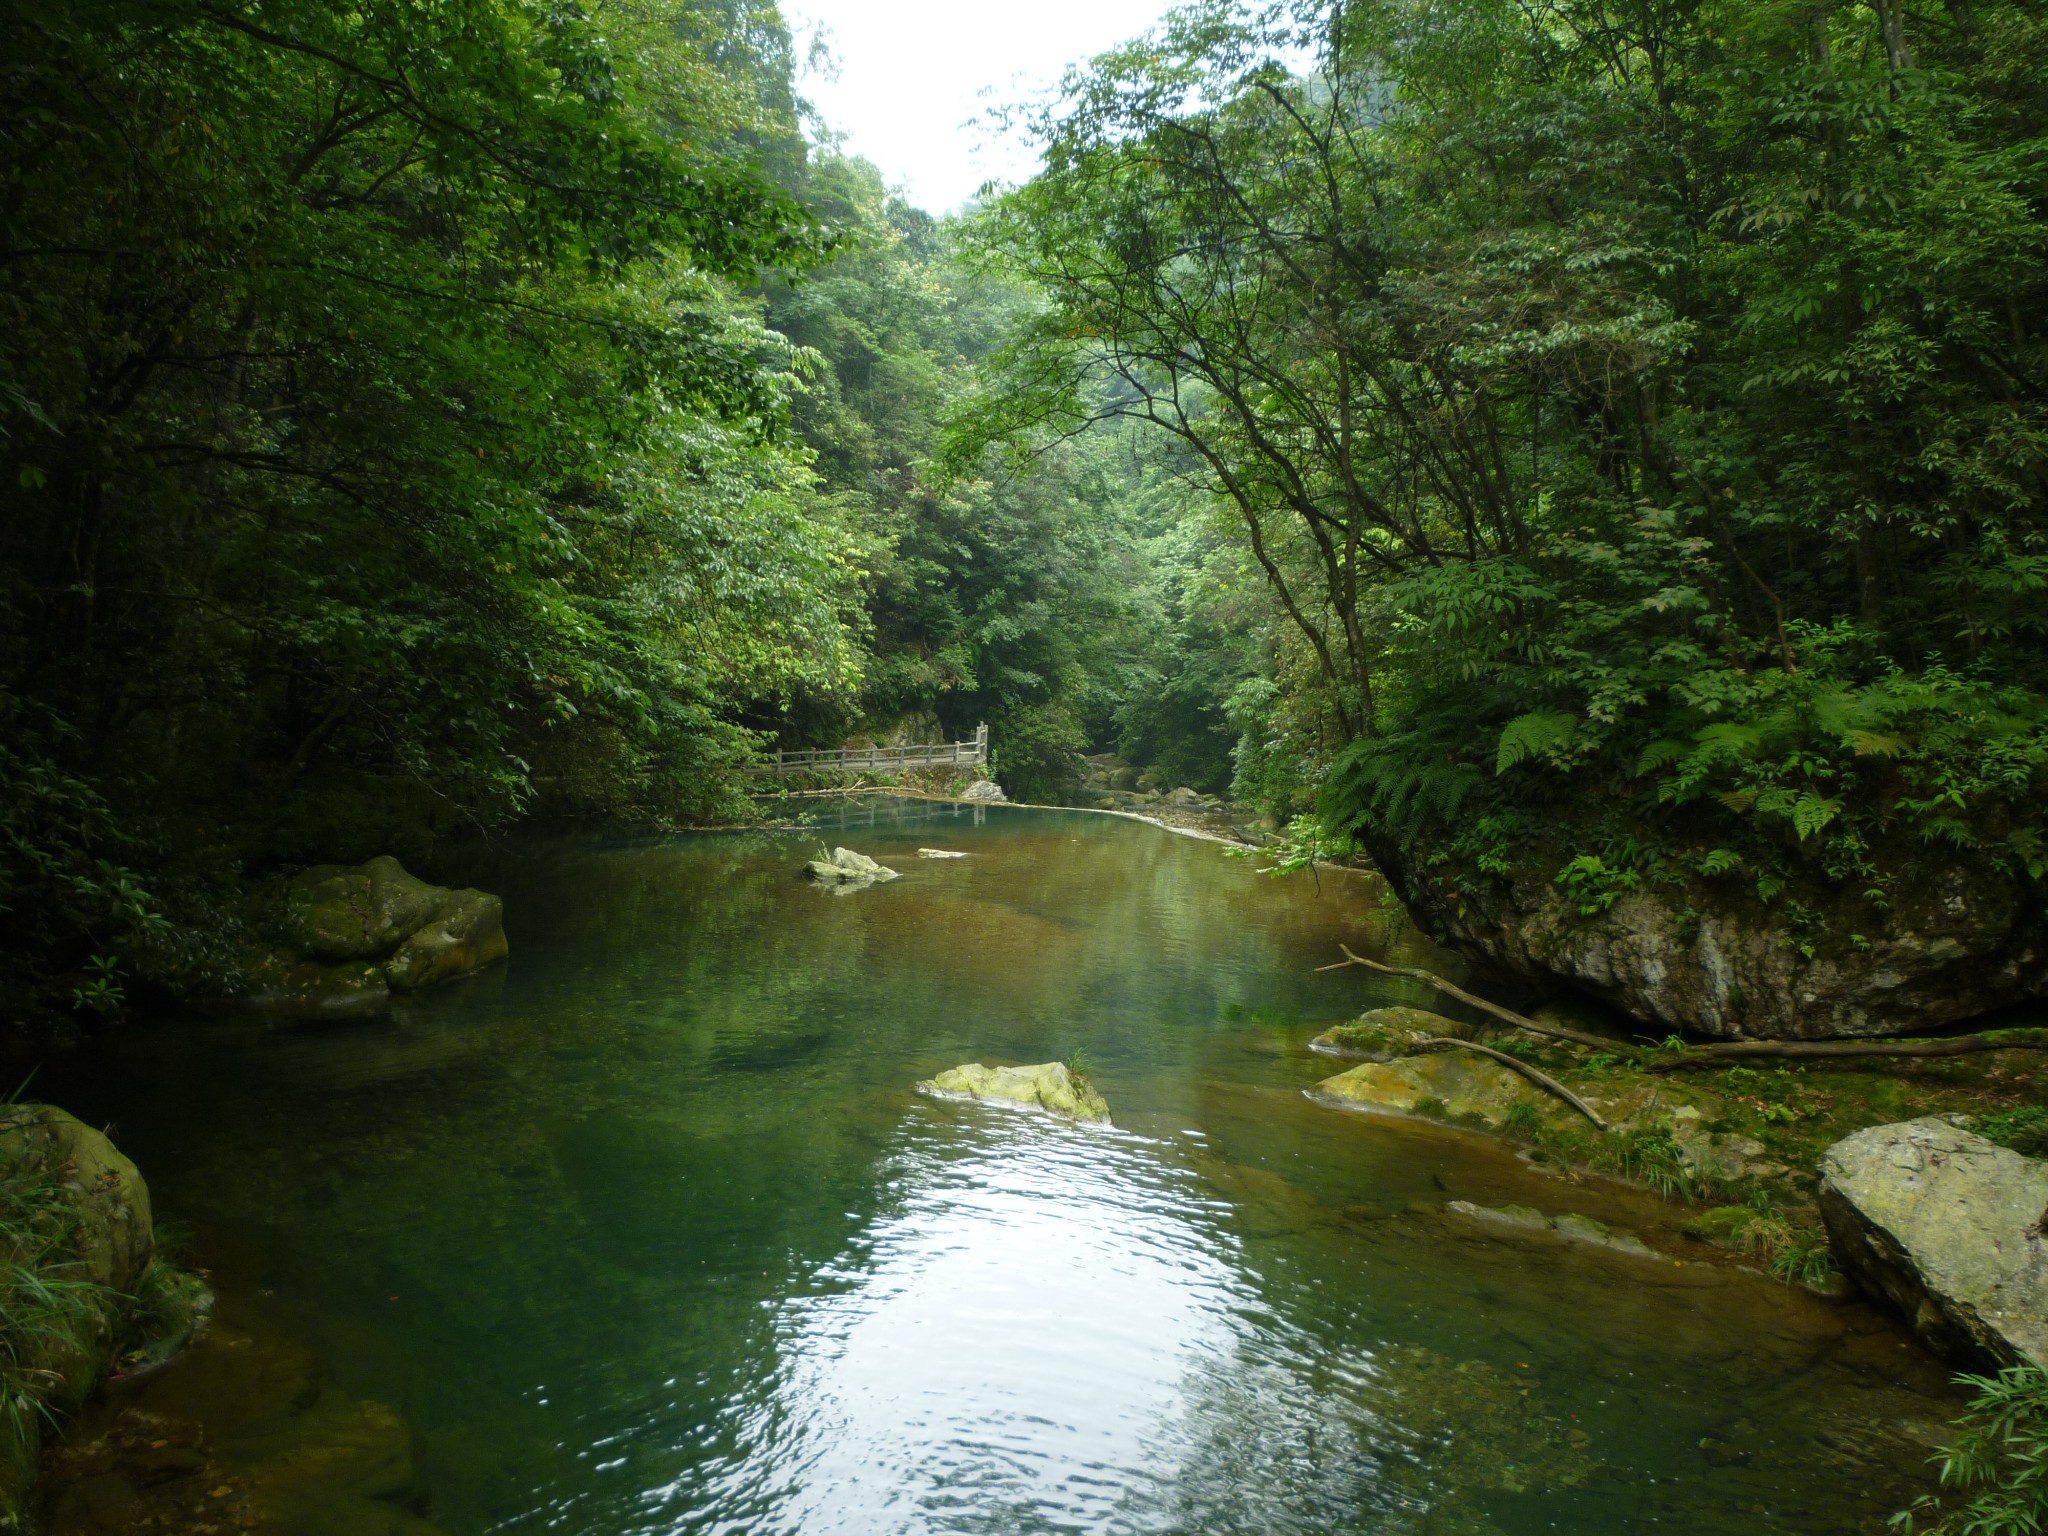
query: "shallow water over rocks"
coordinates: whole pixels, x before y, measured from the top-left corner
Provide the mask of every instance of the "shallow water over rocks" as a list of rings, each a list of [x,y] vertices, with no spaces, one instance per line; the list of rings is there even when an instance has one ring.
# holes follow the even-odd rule
[[[1363,876],[1268,880],[1209,845],[1111,817],[886,801],[831,807],[816,833],[525,837],[460,873],[505,897],[510,965],[366,1021],[269,1027],[235,1020],[134,1032],[52,1058],[37,1088],[91,1121],[112,1121],[168,1213],[189,1222],[236,1318],[255,1314],[311,1351],[327,1402],[389,1406],[413,1436],[405,1477],[349,1529],[613,1533],[1420,1533],[1862,1532],[1926,1486],[1924,1455],[1953,1407],[1940,1368],[1872,1310],[1813,1297],[1714,1261],[1677,1234],[1683,1212],[1631,1191],[1549,1178],[1482,1137],[1333,1110],[1303,1096],[1330,1068],[1306,1044],[1319,1030],[1372,1004],[1427,1002],[1402,982],[1314,972],[1344,942],[1367,954],[1400,947]],[[959,1061],[1044,1063],[1082,1053],[1117,1126],[1080,1126],[917,1094],[914,1084]],[[1644,1236],[1661,1260],[1497,1228],[1444,1209],[1450,1201],[1583,1213]],[[892,865],[903,877],[842,900],[796,875],[821,835]],[[152,1412],[209,1390],[203,1358],[149,1384]]]

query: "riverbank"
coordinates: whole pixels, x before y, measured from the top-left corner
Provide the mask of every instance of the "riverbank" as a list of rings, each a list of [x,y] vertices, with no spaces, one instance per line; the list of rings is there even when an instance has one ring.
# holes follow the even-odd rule
[[[1321,1083],[1316,1095],[1341,1107],[1415,1116],[1503,1136],[1534,1162],[1572,1177],[1583,1171],[1623,1178],[1701,1207],[1696,1236],[1753,1255],[1785,1278],[1827,1285],[1835,1270],[1812,1195],[1826,1148],[1865,1128],[1933,1116],[1953,1116],[1998,1144],[2038,1157],[2048,1150],[2048,1028],[2012,1021],[1989,1037],[2007,1047],[1941,1057],[1703,1060],[1674,1041],[1650,1050],[1621,1040],[1602,1046],[1588,1030],[1610,1022],[1591,1010],[1545,1009],[1531,1023],[1582,1038],[1539,1037],[1468,1009],[1454,1016],[1405,1006],[1372,1010],[1319,1036],[1315,1048],[1347,1068]]]
[[[844,898],[803,881],[796,829],[671,837],[569,832],[508,842],[453,875],[504,896],[510,963],[349,1022],[206,1019],[91,1038],[47,1063],[40,1086],[120,1135],[206,1242],[259,1246],[258,1298],[317,1359],[338,1418],[379,1403],[408,1427],[413,1483],[378,1512],[459,1534],[561,1517],[598,1534],[662,1520],[784,1522],[878,1498],[959,1497],[990,1518],[1029,1497],[1083,1529],[1131,1508],[1186,1510],[1206,1528],[1403,1530],[1424,1509],[1461,1532],[1784,1529],[1851,1536],[1926,1490],[1924,1458],[1959,1405],[1942,1368],[1875,1307],[1786,1287],[1684,1232],[1691,1207],[1534,1160],[1462,1126],[1336,1114],[1303,1095],[1344,1065],[1307,1049],[1331,1019],[1413,997],[1414,982],[1318,969],[1348,948],[1431,969],[1448,963],[1349,880],[1267,879],[1204,842],[1098,815],[906,799],[833,809],[818,831],[902,872]],[[1080,1052],[1115,1110],[1116,1128],[1068,1134],[918,1095],[912,1085],[955,1063],[1065,1061]],[[1052,1469],[1093,1457],[1100,1485],[1010,1476],[982,1453],[992,1423]],[[1639,1234],[1661,1262],[1559,1233],[1568,1214]],[[1505,1230],[1470,1211],[1539,1210],[1545,1231]],[[1223,1443],[1286,1447],[1274,1464],[1229,1463]],[[948,1465],[996,1480],[949,1493],[929,1473]],[[908,1389],[926,1406],[913,1425],[890,1410]]]

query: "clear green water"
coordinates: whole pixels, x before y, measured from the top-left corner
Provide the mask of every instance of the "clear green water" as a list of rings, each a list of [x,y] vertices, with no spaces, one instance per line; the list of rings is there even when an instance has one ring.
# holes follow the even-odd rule
[[[1938,1372],[1877,1317],[1722,1268],[1491,1241],[1436,1212],[1447,1198],[1590,1211],[1685,1254],[1655,1201],[1541,1176],[1483,1138],[1339,1113],[1302,1096],[1331,1066],[1304,1049],[1316,1029],[1378,1001],[1421,1001],[1351,973],[1315,974],[1339,943],[1385,946],[1371,887],[1354,875],[1268,880],[1203,843],[1111,817],[876,802],[829,809],[825,834],[904,870],[899,882],[838,895],[794,877],[815,837],[732,833],[641,842],[587,835],[519,841],[471,873],[506,896],[511,964],[365,1023],[177,1026],[69,1052],[46,1065],[41,1092],[117,1129],[168,1209],[288,1309],[342,1385],[396,1406],[420,1439],[419,1507],[452,1536],[490,1531],[843,1533],[1806,1532],[1871,1530],[1921,1486],[1925,1426],[1949,1414]],[[1044,1061],[1082,1050],[1116,1114],[1109,1132],[918,1096],[912,1083],[959,1061]],[[918,860],[918,845],[969,850],[965,861]]]

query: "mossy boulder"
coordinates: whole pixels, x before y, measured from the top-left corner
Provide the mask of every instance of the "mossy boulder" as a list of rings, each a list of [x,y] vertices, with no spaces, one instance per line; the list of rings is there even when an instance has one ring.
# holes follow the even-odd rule
[[[64,1245],[81,1279],[116,1292],[133,1292],[151,1263],[154,1239],[149,1190],[136,1166],[101,1133],[58,1107],[40,1104],[19,1104],[0,1111],[0,1177],[12,1184],[49,1192],[70,1213]]]
[[[1688,1237],[1726,1251],[1742,1251],[1748,1244],[1751,1232],[1757,1224],[1759,1213],[1754,1207],[1729,1205],[1712,1207],[1689,1218],[1681,1228]]]
[[[499,897],[477,890],[440,888],[411,876],[394,857],[381,856],[359,866],[317,866],[269,886],[256,897],[258,924],[274,933],[277,942],[247,956],[245,999],[256,1006],[298,1012],[345,1013],[384,1007],[393,992],[410,992],[472,974],[504,958],[508,952]]]
[[[857,887],[861,887],[898,878],[898,872],[859,852],[842,847],[835,847],[827,858],[809,861],[803,870],[807,878],[821,883]]]
[[[1323,1098],[1349,1107],[1477,1122],[1491,1129],[1501,1129],[1517,1106],[1542,1114],[1554,1101],[1516,1072],[1474,1052],[1445,1051],[1382,1062],[1368,1061],[1319,1083],[1314,1091]]]
[[[32,1505],[44,1422],[76,1411],[113,1366],[140,1323],[175,1319],[142,1318],[135,1295],[153,1268],[154,1240],[149,1192],[136,1167],[103,1134],[54,1106],[18,1103],[0,1111],[0,1389],[8,1399],[0,1405],[0,1530],[23,1530]]]
[[[924,1091],[941,1096],[982,1100],[1036,1109],[1070,1120],[1106,1124],[1110,1118],[1109,1105],[1087,1079],[1060,1062],[1027,1066],[991,1067],[973,1063],[950,1069],[919,1085]]]
[[[1474,1039],[1472,1026],[1427,1010],[1405,1006],[1393,1006],[1370,1010],[1353,1021],[1327,1029],[1309,1042],[1313,1051],[1342,1059],[1385,1062],[1417,1053],[1430,1038]]]

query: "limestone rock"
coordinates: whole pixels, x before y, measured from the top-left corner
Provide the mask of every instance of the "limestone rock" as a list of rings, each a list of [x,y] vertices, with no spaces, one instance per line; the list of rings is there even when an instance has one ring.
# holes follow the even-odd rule
[[[1529,854],[1509,882],[1468,888],[1430,865],[1430,846],[1406,848],[1367,829],[1362,834],[1372,857],[1423,930],[1443,944],[1522,977],[1581,990],[1658,1029],[1722,1038],[1854,1038],[1928,1030],[2048,994],[2048,902],[2025,876],[1998,871],[1985,859],[1944,853],[1940,867],[1923,867],[1925,850],[1905,846],[1874,849],[1872,856],[1901,870],[1890,906],[1881,914],[1854,904],[1855,895],[1816,872],[1796,871],[1786,894],[1822,918],[1835,936],[1811,959],[1783,941],[1782,908],[1761,906],[1745,883],[1693,878],[1674,884],[1646,882],[1590,915],[1554,879],[1565,850]],[[1865,938],[1863,947],[1845,942],[1851,929]]]
[[[995,1101],[1035,1108],[1071,1120],[1106,1124],[1110,1117],[1109,1105],[1084,1077],[1071,1071],[1063,1062],[1027,1066],[989,1067],[976,1063],[950,1069],[919,1085],[923,1090],[939,1095]]]
[[[1700,1107],[1681,1103],[1670,1111],[1670,1133],[1680,1161],[1692,1174],[1725,1183],[1737,1183],[1745,1179],[1780,1179],[1790,1172],[1783,1164],[1767,1159],[1764,1145],[1750,1137],[1706,1130]]]
[[[916,851],[919,857],[928,859],[949,860],[963,859],[969,856],[966,852],[944,850],[932,848],[920,848]]]
[[[1940,1352],[1979,1365],[2048,1364],[2048,1162],[2025,1157],[1936,1117],[1864,1129],[1831,1146],[1822,1158],[1818,1200],[1833,1248],[1840,1265],[1867,1290],[1887,1300],[1907,1317],[1922,1339]]]
[[[246,1001],[258,1007],[292,1012],[342,1014],[384,1007],[393,991],[406,992],[471,974],[504,958],[508,952],[499,898],[477,890],[440,888],[411,876],[393,857],[381,856],[356,867],[318,866],[282,881],[257,896],[257,906],[283,942],[245,956]]]
[[[808,877],[819,882],[863,886],[898,878],[897,872],[880,864],[871,857],[843,847],[835,847],[827,859],[812,860],[806,865],[805,872]]]
[[[1497,1130],[1505,1124],[1510,1111],[1521,1104],[1542,1112],[1552,1101],[1513,1070],[1473,1053],[1447,1050],[1436,1054],[1411,1056],[1385,1062],[1367,1062],[1319,1083],[1314,1091],[1322,1097],[1349,1106],[1410,1114],[1426,1107],[1448,1118],[1474,1118]]]
[[[1532,1207],[1516,1204],[1500,1207],[1490,1207],[1463,1200],[1451,1200],[1443,1208],[1451,1214],[1488,1225],[1522,1231],[1543,1232],[1550,1230],[1550,1219]]]
[[[1351,1060],[1386,1062],[1416,1053],[1429,1038],[1475,1038],[1474,1028],[1454,1019],[1419,1008],[1394,1006],[1370,1010],[1354,1021],[1332,1027],[1311,1040],[1311,1049],[1321,1054]]]
[[[131,1293],[150,1264],[153,1252],[153,1230],[149,1191],[137,1168],[102,1133],[52,1105],[17,1104],[0,1111],[0,1171],[5,1177],[49,1184],[75,1215],[76,1224],[69,1241],[85,1278],[117,1291]]]
[[[967,786],[961,793],[960,798],[967,801],[981,803],[1007,803],[1007,796],[998,784],[991,780],[981,779]]]
[[[473,889],[452,892],[440,910],[399,944],[384,967],[389,985],[395,990],[412,991],[472,973],[504,957],[509,951],[502,924],[502,905],[498,898]]]
[[[379,856],[358,867],[315,866],[287,880],[284,887],[285,928],[297,947],[312,960],[332,962],[385,957],[436,913],[447,892],[411,876],[394,857]]]
[[[1632,1233],[1615,1231],[1596,1219],[1579,1213],[1566,1213],[1555,1218],[1550,1224],[1553,1231],[1570,1241],[1598,1246],[1639,1257],[1655,1257],[1654,1252]]]

